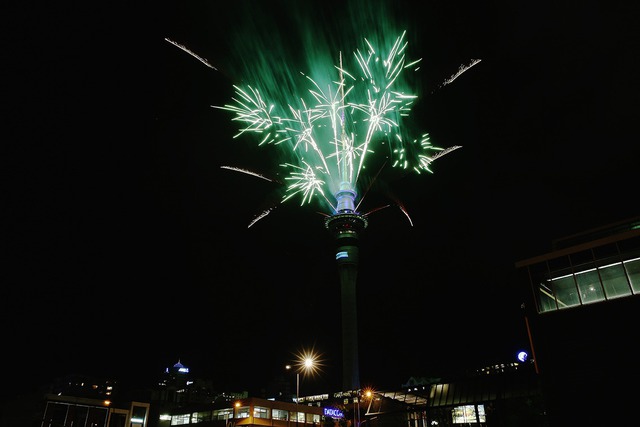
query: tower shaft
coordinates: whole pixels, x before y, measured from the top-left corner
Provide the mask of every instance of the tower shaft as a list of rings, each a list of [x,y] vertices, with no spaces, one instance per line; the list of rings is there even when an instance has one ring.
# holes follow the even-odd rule
[[[341,286],[341,307],[342,323],[343,391],[359,389],[359,368],[358,335],[357,298],[356,286],[357,272],[357,265],[339,265],[339,275]],[[351,252],[354,256],[354,248],[352,247]],[[357,254],[357,246],[355,250]]]
[[[330,230],[336,239],[336,259],[341,287],[342,340],[343,372],[343,391],[360,389],[358,351],[357,293],[356,289],[359,249],[358,235],[367,225],[367,220],[362,216],[347,210],[327,218],[325,222],[326,228]]]

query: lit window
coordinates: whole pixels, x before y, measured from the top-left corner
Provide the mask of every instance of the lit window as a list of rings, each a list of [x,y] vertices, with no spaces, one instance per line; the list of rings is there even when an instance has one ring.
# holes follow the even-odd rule
[[[273,409],[272,412],[274,421],[275,420],[288,420],[288,411],[286,411],[279,409]]]
[[[484,409],[484,405],[465,405],[463,406],[458,406],[452,410],[452,418],[454,424],[461,424],[482,423],[486,422],[486,419]]]
[[[242,407],[238,407],[236,410],[236,418],[249,418],[250,416],[250,407],[248,406],[244,406]]]
[[[256,406],[254,409],[254,417],[257,418],[262,418],[266,419],[270,418],[269,413],[269,409],[265,407],[260,407]]]

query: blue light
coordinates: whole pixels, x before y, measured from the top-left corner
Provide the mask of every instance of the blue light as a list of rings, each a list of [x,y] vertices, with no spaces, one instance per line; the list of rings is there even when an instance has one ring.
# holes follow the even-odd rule
[[[346,251],[341,251],[336,253],[336,260],[339,259],[344,258],[348,258],[348,252]]]

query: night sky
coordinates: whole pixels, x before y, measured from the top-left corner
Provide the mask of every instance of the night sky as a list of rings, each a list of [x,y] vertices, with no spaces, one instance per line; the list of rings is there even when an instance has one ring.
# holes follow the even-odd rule
[[[4,80],[3,196],[2,283],[3,365],[25,391],[69,373],[114,377],[125,383],[148,386],[167,367],[181,360],[195,376],[209,378],[221,389],[256,391],[268,384],[303,347],[321,351],[325,366],[320,376],[303,384],[310,389],[338,388],[341,383],[340,286],[334,259],[333,241],[315,207],[287,201],[249,229],[248,224],[269,203],[274,184],[219,168],[229,164],[249,168],[273,167],[277,160],[250,138],[233,139],[236,129],[229,113],[210,107],[229,103],[235,81],[228,65],[242,63],[233,45],[247,22],[259,22],[283,33],[285,51],[299,46],[291,35],[296,23],[287,2],[234,2],[223,12],[218,3],[197,1],[129,6],[51,5],[9,13],[3,55],[10,74]],[[388,184],[394,196],[404,204],[414,224],[396,207],[372,213],[361,241],[358,295],[360,375],[362,385],[395,389],[412,376],[431,376],[513,360],[518,349],[529,347],[515,277],[515,262],[550,251],[552,240],[640,214],[637,192],[639,71],[636,7],[586,1],[525,4],[474,2],[426,2],[419,11],[396,1],[413,56],[422,58],[423,89],[414,116],[438,147],[463,146],[433,163],[433,174],[401,176]],[[344,2],[307,2],[320,32]],[[182,43],[218,69],[211,69],[164,39]],[[474,58],[482,61],[445,87],[442,83]],[[282,57],[273,57],[273,63],[282,68]]]

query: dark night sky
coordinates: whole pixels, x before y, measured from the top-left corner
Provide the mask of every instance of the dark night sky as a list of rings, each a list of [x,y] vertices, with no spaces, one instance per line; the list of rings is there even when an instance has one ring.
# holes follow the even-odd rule
[[[204,1],[159,6],[48,6],[10,13],[3,55],[10,74],[5,80],[3,199],[2,311],[4,363],[27,388],[71,372],[118,377],[121,381],[148,385],[163,368],[181,360],[197,376],[210,378],[221,388],[254,390],[265,385],[303,347],[322,351],[326,366],[315,387],[340,385],[340,296],[331,238],[315,210],[285,203],[250,229],[246,227],[272,190],[268,183],[218,168],[236,161],[257,167],[271,159],[250,140],[231,140],[235,130],[227,113],[209,107],[228,103],[235,82],[164,41],[165,36],[182,43],[217,66],[234,55],[229,30],[246,18],[240,7],[256,5],[253,15],[266,18],[287,3],[237,2],[225,12]],[[444,88],[422,95],[417,116],[437,145],[464,147],[434,162],[433,175],[407,176],[391,184],[413,218],[413,227],[398,209],[387,209],[373,214],[362,240],[359,276],[360,366],[362,384],[395,388],[414,375],[435,376],[461,368],[511,360],[528,343],[514,276],[514,262],[549,251],[552,239],[638,215],[637,181],[639,85],[637,11],[628,6],[588,1],[557,4],[500,5],[486,2],[426,2],[419,14],[407,7],[405,15],[419,36],[415,55],[423,58],[425,86],[436,87],[474,57],[483,61]],[[311,2],[318,12],[339,2]]]

